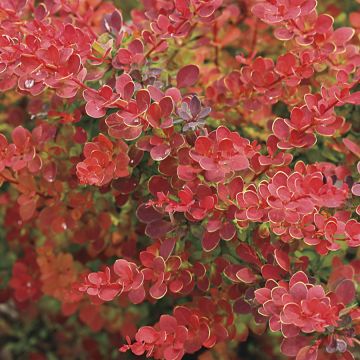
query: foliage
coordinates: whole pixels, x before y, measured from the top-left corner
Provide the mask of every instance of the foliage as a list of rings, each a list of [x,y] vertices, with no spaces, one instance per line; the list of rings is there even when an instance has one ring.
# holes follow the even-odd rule
[[[360,357],[359,261],[360,233],[360,145],[359,141],[360,67],[360,10],[356,1],[296,0],[144,0],[140,3],[92,0],[0,0],[0,196],[2,229],[0,233],[0,358],[5,359],[126,359],[144,357],[169,360],[192,359],[272,359],[293,358],[297,360],[351,360]]]

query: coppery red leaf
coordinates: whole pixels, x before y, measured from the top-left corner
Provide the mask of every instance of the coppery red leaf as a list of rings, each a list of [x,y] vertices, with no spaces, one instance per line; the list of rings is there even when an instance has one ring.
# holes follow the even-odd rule
[[[193,85],[197,82],[199,75],[199,68],[195,65],[188,65],[184,67],[178,72],[176,79],[177,79],[177,86],[180,88],[188,87]]]

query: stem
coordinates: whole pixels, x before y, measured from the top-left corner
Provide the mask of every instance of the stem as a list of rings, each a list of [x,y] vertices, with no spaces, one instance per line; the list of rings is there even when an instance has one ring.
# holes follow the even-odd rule
[[[76,78],[75,77],[70,80],[72,80],[84,89],[85,89],[91,92],[97,93],[97,91],[95,89],[91,88],[80,81]]]
[[[214,62],[217,67],[219,64],[219,49],[217,43],[217,34],[218,30],[217,26],[217,22],[215,20],[213,28],[213,39],[215,51],[215,57]]]
[[[251,58],[256,54],[256,48],[258,32],[258,19],[256,19],[254,32],[251,45],[249,54]]]

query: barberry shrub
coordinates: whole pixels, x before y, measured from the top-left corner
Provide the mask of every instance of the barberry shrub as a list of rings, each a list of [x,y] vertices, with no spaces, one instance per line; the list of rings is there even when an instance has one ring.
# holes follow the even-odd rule
[[[149,358],[169,360],[192,359],[242,359],[351,360],[360,359],[360,219],[360,85],[360,6],[356,0],[143,0],[140,4],[130,1],[68,0],[0,0],[0,201],[1,205],[0,256],[0,359],[124,359]]]

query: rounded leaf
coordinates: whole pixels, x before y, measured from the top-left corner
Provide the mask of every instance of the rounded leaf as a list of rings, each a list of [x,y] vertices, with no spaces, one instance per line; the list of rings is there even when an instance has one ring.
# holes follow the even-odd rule
[[[193,85],[197,82],[199,75],[199,68],[195,65],[188,65],[184,67],[178,72],[176,79],[177,81],[177,86],[180,88],[188,87]]]

